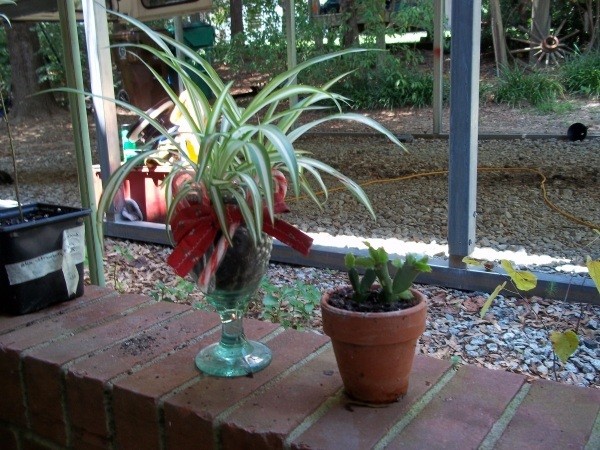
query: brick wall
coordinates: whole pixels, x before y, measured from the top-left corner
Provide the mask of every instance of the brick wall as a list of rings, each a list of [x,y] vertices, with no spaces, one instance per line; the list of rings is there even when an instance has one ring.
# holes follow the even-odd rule
[[[266,342],[273,352],[272,365],[251,377],[224,379],[203,376],[194,366],[194,356],[203,346],[216,340],[220,331],[216,314],[196,311],[185,305],[155,302],[142,295],[118,295],[111,290],[90,286],[83,297],[27,316],[0,317],[0,449],[212,449],[343,448],[347,450],[389,446],[393,448],[472,448],[480,446],[504,448],[544,448],[600,448],[600,390],[570,387],[550,382],[526,383],[524,376],[466,366],[455,371],[448,362],[420,356],[415,361],[409,393],[401,402],[377,408],[353,402],[345,397],[328,338],[313,332],[287,331],[267,322],[245,320],[247,336]]]

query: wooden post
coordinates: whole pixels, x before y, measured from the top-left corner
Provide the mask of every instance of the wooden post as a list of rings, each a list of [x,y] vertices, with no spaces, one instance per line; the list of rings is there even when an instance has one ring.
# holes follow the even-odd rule
[[[433,58],[434,56],[433,69],[434,83],[433,90],[433,134],[439,134],[442,132],[443,102],[443,63],[444,41],[444,0],[435,0],[434,7],[434,41]]]
[[[490,0],[490,9],[492,21],[492,33],[497,73],[497,77],[500,73],[501,69],[506,67],[508,65],[508,61],[506,43],[505,35],[499,0]]]
[[[92,100],[94,108],[94,115],[97,128],[97,141],[98,152],[102,169],[102,177],[104,182],[120,165],[120,148],[116,109],[114,102],[102,98],[114,99],[114,83],[113,79],[107,16],[106,8],[93,0],[84,0],[82,3],[84,19],[90,76],[91,91],[94,96]]]
[[[83,94],[76,94],[68,93],[78,171],[79,185],[82,207],[92,209],[91,217],[85,218],[85,237],[91,284],[105,286],[102,253],[102,245],[97,238],[96,209],[95,193],[92,169],[91,145],[89,136],[87,116]],[[82,91],[84,89],[78,38],[76,27],[76,17],[74,3],[68,0],[60,0],[57,5],[60,17],[62,42],[64,53],[67,82],[68,87]]]
[[[532,25],[530,35],[530,40],[535,41],[536,36],[543,40],[548,34],[550,29],[550,6],[551,0],[533,0],[532,11]],[[532,50],[530,53],[530,63],[535,64],[537,58],[535,55],[536,51]]]
[[[478,119],[481,18],[481,0],[461,0],[452,4],[451,79],[449,175],[449,203],[448,220],[449,266],[454,267],[465,267],[461,259],[471,253],[475,244],[475,230],[477,171]]]

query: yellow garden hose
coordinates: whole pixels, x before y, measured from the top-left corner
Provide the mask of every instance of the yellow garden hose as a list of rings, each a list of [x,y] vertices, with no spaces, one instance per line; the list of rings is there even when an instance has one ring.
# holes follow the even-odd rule
[[[579,218],[560,208],[549,200],[546,189],[546,185],[547,177],[538,169],[533,168],[505,167],[478,167],[478,172],[527,172],[536,174],[541,178],[540,187],[544,203],[550,208],[559,214],[571,221],[592,229],[600,230],[600,224],[596,224]],[[389,183],[416,178],[430,176],[447,175],[449,170],[439,170],[435,171],[431,171],[418,173],[391,178],[371,180],[358,184],[363,188],[369,186],[380,184]],[[344,190],[345,186],[329,189],[329,192]],[[322,195],[325,193],[321,191],[316,195]],[[300,196],[296,199],[301,199],[306,196]]]

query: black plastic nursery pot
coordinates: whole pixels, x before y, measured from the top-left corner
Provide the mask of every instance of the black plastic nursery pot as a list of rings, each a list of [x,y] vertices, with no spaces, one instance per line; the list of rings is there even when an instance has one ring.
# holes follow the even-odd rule
[[[21,223],[18,208],[0,209],[0,312],[11,314],[24,314],[36,311],[53,304],[74,299],[83,295],[83,265],[85,257],[85,241],[84,218],[90,214],[91,210],[36,203],[22,206],[25,221]]]

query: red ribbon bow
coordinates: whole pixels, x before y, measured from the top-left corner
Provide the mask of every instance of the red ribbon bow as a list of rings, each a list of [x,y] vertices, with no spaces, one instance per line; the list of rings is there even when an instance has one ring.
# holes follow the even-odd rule
[[[204,188],[202,186],[200,195],[191,195],[176,206],[176,211],[170,223],[171,229],[176,245],[167,262],[179,276],[184,277],[190,272],[214,242],[221,227]],[[263,231],[306,256],[311,248],[313,239],[300,230],[280,219],[276,218],[271,222],[266,206],[263,212]],[[287,189],[287,181],[282,173],[274,170],[273,174],[276,184],[274,211],[278,213],[289,212],[288,208],[284,201]],[[232,237],[237,227],[243,223],[243,217],[239,208],[235,205],[227,204],[225,208],[226,223],[229,227],[229,233]],[[211,267],[204,267],[209,270],[208,276],[214,273],[228,245],[227,240],[222,236],[211,257]],[[174,195],[185,181],[190,179],[190,174],[182,173],[175,176],[173,180]],[[207,275],[200,277],[206,281]]]

